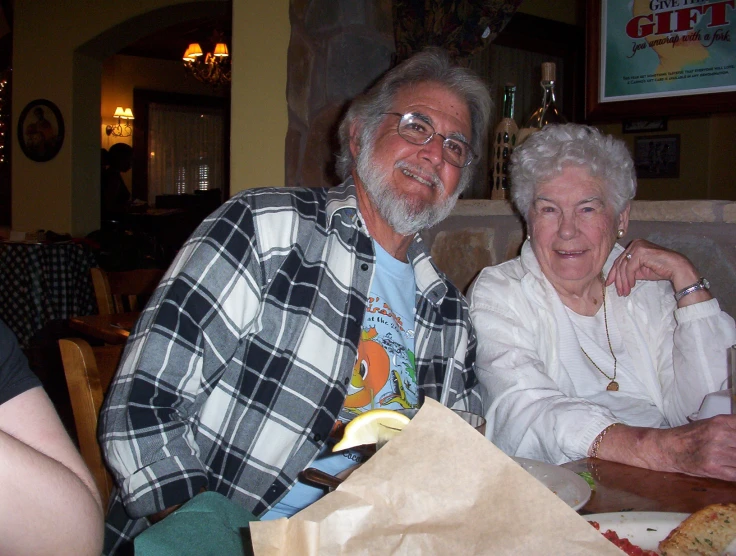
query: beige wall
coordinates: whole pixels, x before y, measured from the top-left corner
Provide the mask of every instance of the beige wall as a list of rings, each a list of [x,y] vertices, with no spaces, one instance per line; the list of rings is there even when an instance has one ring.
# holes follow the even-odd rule
[[[233,72],[231,110],[232,136],[231,153],[231,195],[243,189],[266,186],[285,186],[285,140],[288,123],[286,91],[287,51],[290,37],[289,4],[288,0],[233,0],[233,45],[237,52],[242,52],[242,64]]]
[[[638,179],[637,199],[648,200],[671,200],[704,199],[736,200],[736,187],[734,183],[733,161],[736,157],[736,114],[721,114],[704,117],[694,118],[669,118],[666,131],[645,133],[623,134],[621,123],[596,125],[603,131],[623,139],[634,154],[635,138],[676,134],[680,134],[680,172],[678,178],[655,179]]]
[[[734,161],[736,161],[736,113],[732,113],[714,116],[710,118],[711,130],[709,145],[709,156],[708,160],[709,176],[709,199],[723,199],[736,200],[736,184],[734,168]]]
[[[174,15],[180,21],[196,11],[192,4],[179,0],[130,0],[124,4],[84,0],[61,2],[54,0],[17,0],[15,6],[14,44],[13,121],[17,121],[23,107],[34,99],[45,98],[55,103],[64,117],[66,129],[64,144],[58,155],[50,162],[36,163],[25,158],[13,133],[13,228],[28,231],[40,229],[83,235],[99,227],[99,164],[102,61],[126,45],[162,27],[175,23],[174,18],[145,17],[148,12],[162,8],[180,8]],[[287,1],[234,0],[234,18],[241,18],[233,24],[233,100],[243,109],[233,110],[232,129],[233,182],[232,191],[243,189],[245,183],[282,185],[284,181],[283,157],[286,128],[285,75],[289,30]],[[254,130],[259,133],[257,141],[252,138]]]

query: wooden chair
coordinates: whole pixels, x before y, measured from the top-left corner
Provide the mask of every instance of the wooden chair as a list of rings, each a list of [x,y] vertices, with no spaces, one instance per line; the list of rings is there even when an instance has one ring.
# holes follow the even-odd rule
[[[155,289],[165,273],[164,269],[139,269],[128,271],[108,272],[96,267],[91,269],[91,276],[100,315],[104,315],[141,310],[142,306]]]
[[[80,451],[83,458],[90,470],[98,488],[105,508],[113,485],[113,480],[104,463],[97,439],[97,423],[104,397],[121,357],[123,345],[92,347],[84,340],[76,338],[58,340],[72,408]]]

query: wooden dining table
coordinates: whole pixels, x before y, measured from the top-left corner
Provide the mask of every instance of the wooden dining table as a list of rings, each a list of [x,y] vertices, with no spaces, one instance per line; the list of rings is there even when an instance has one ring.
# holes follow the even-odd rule
[[[654,471],[598,459],[586,458],[561,465],[575,473],[588,472],[595,484],[591,497],[584,507],[579,510],[580,514],[638,511],[669,512],[691,513],[711,504],[717,503],[736,502],[736,482],[690,476],[685,474]]]
[[[103,341],[108,344],[124,344],[127,340],[131,331],[140,315],[140,312],[128,312],[105,315],[93,315],[73,317],[69,319],[69,327],[74,330]]]

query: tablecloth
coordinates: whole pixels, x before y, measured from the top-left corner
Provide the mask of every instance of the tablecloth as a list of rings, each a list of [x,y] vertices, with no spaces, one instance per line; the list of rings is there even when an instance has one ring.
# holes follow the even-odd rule
[[[35,334],[49,321],[96,313],[97,308],[90,276],[90,267],[97,265],[94,256],[84,245],[72,243],[44,244],[0,243],[0,317],[17,336],[21,347],[26,348]]]

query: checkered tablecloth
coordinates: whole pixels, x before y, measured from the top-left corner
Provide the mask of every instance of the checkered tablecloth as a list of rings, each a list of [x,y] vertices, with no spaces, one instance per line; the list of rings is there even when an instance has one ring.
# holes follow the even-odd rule
[[[49,320],[66,319],[73,316],[92,314],[96,312],[96,304],[90,276],[90,267],[97,265],[94,256],[86,247],[78,244],[0,244],[0,317],[14,332],[23,348],[28,347],[31,339]]]

